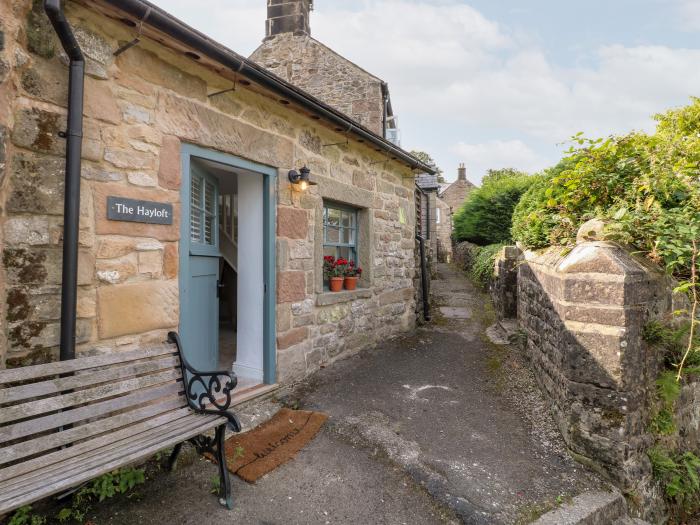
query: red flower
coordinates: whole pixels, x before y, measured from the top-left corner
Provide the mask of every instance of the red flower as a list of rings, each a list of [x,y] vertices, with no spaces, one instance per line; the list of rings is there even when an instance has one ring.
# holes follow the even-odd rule
[[[331,263],[333,263],[335,260],[334,256],[330,256],[324,256],[324,261]]]
[[[342,266],[346,266],[348,263],[349,262],[345,259],[341,258],[336,261],[336,263],[337,265]]]

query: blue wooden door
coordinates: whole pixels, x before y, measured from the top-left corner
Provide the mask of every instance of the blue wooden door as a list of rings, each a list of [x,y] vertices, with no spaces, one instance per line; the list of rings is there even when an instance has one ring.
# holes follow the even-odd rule
[[[187,328],[183,334],[184,347],[188,350],[186,355],[192,365],[201,370],[213,370],[218,368],[219,322],[219,305],[218,294],[219,270],[218,207],[218,184],[216,179],[210,176],[201,167],[191,165],[189,229],[190,235],[187,291],[182,311],[186,317],[183,321]]]

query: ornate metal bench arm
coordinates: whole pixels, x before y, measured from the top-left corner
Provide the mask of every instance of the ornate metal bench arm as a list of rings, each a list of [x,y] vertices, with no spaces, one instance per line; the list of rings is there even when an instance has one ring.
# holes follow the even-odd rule
[[[168,342],[176,344],[179,354],[188,405],[197,412],[201,413],[221,415],[228,418],[230,427],[238,433],[241,429],[240,423],[234,413],[229,410],[232,400],[232,393],[237,384],[237,377],[230,371],[200,371],[191,366],[183,354],[181,341],[177,332],[168,332]]]

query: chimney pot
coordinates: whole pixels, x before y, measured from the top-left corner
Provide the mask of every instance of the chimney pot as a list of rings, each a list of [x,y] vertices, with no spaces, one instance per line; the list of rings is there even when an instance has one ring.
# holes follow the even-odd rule
[[[458,180],[461,181],[466,181],[466,168],[464,163],[460,163],[458,169]]]

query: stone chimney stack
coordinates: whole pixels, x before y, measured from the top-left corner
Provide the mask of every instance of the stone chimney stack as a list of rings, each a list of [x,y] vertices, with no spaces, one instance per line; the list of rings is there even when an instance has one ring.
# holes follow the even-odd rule
[[[310,12],[313,7],[313,0],[267,0],[266,39],[280,34],[289,33],[297,35],[310,35],[310,24],[309,26]]]
[[[460,163],[458,169],[458,180],[461,181],[466,181],[466,168],[464,163]]]

